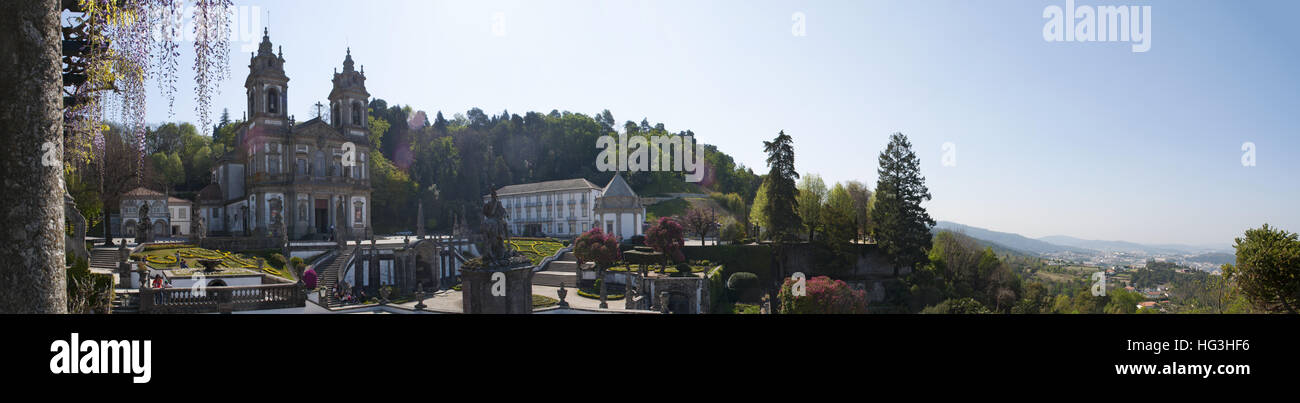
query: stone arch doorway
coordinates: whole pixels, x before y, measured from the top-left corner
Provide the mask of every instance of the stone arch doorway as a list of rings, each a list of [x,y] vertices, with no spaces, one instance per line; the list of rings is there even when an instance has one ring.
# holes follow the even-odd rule
[[[167,225],[166,221],[162,220],[155,220],[152,224],[153,231],[154,237],[170,237],[171,233],[170,229]]]
[[[670,292],[667,304],[669,312],[673,314],[691,314],[695,313],[691,297],[685,294],[677,292]]]
[[[215,299],[219,303],[223,304],[232,302],[232,296],[228,290],[212,290],[207,292],[207,296]],[[228,285],[226,282],[220,279],[210,280],[206,285],[206,288],[217,287],[227,287]]]

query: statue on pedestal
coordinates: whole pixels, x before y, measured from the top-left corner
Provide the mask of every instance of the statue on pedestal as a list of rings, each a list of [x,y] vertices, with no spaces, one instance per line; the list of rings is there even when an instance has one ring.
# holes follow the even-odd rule
[[[65,254],[74,255],[79,258],[89,260],[89,252],[85,245],[85,240],[87,228],[87,221],[76,207],[75,202],[71,196],[65,193],[65,203],[64,208],[65,220],[71,222],[74,234],[65,237]]]
[[[346,234],[347,236],[346,225],[346,206],[342,197],[338,197],[336,205],[336,219],[334,227],[336,242],[339,248],[345,247],[347,243]]]
[[[139,209],[139,218],[137,224],[136,243],[143,243],[150,242],[153,240],[152,231],[152,227],[149,216],[150,210],[149,204],[145,200]]]
[[[193,239],[195,246],[202,247],[202,242],[206,235],[206,220],[200,209],[196,208],[192,210],[192,215],[191,222],[192,220],[191,238]]]
[[[491,199],[483,206],[483,218],[482,229],[483,242],[482,249],[485,261],[495,262],[507,259],[510,255],[505,243],[509,238],[509,230],[507,221],[508,213],[499,200],[495,190],[491,194]]]

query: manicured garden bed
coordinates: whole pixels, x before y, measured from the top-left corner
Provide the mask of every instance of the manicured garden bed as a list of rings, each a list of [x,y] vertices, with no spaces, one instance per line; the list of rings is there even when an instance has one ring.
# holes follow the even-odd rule
[[[554,239],[548,238],[513,238],[506,242],[511,248],[518,251],[525,256],[529,258],[533,265],[539,265],[545,258],[556,255],[554,254],[564,247],[563,243]]]
[[[220,259],[221,263],[216,267],[230,269],[245,269],[243,270],[228,270],[216,273],[209,273],[205,275],[240,275],[258,272],[259,264],[257,256],[200,248],[192,245],[176,244],[171,245],[164,244],[160,245],[147,245],[144,251],[130,255],[133,259],[145,262],[145,265],[153,269],[164,270],[169,270],[173,276],[186,276],[203,270],[203,266],[199,263],[199,259]],[[273,259],[265,259],[265,264],[261,266],[262,272],[291,280],[295,278],[284,267],[284,262]],[[264,251],[258,251],[257,255],[271,256],[274,252]],[[182,260],[187,267],[181,268]]]

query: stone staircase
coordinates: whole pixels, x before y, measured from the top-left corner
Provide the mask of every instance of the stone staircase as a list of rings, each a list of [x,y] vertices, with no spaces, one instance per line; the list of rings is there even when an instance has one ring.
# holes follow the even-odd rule
[[[327,308],[340,306],[340,302],[333,292],[334,288],[339,282],[339,276],[343,275],[344,266],[351,260],[354,249],[344,248],[339,254],[324,270],[320,271],[320,280],[318,286],[328,290],[328,297],[321,303]]]
[[[120,256],[117,248],[97,248],[92,250],[91,249],[89,267],[103,269],[116,270]]]
[[[138,293],[132,292],[121,292],[115,294],[111,309],[113,314],[139,314],[140,303]]]
[[[532,284],[538,285],[558,287],[563,283],[565,287],[572,288],[577,287],[578,279],[578,264],[576,256],[571,252],[566,252],[557,259],[548,263],[542,270],[534,273]]]

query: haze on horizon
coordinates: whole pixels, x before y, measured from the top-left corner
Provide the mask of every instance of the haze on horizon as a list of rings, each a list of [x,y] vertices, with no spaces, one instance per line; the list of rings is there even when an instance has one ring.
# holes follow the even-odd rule
[[[1066,1],[899,1],[859,2],[713,1],[234,1],[246,14],[234,28],[252,38],[231,43],[230,73],[214,102],[214,121],[224,107],[237,119],[243,114],[247,55],[269,23],[271,41],[285,53],[290,111],[302,122],[328,94],[332,69],[339,68],[349,46],[358,65],[364,64],[372,97],[449,117],[476,107],[490,114],[561,110],[591,115],[608,108],[617,120],[661,122],[674,131],[689,129],[757,172],[766,172],[761,144],[783,130],[794,137],[798,171],[821,174],[827,182],[858,180],[875,185],[876,157],[893,131],[909,135],[935,200],[926,204],[933,218],[1036,238],[1052,235],[1153,244],[1230,245],[1233,238],[1264,223],[1300,232],[1300,186],[1292,175],[1300,171],[1300,107],[1300,33],[1289,28],[1300,2],[1255,1],[1247,11],[1227,2],[1078,0],[1075,5],[1151,5],[1151,50],[1134,54],[1127,43],[1046,42],[1043,38],[1043,8]],[[197,121],[188,66],[181,67],[173,116],[156,85],[150,85],[148,122]],[[1242,166],[1242,143],[1255,143],[1257,166]],[[956,145],[956,166],[942,166],[943,143]],[[797,12],[804,17],[805,36],[792,35]],[[180,60],[193,60],[186,41]]]

